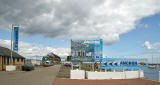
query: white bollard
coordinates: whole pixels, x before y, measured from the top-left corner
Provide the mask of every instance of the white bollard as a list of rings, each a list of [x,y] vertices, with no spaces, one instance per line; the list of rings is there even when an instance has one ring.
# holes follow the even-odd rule
[[[115,68],[113,71],[114,72],[116,72]]]
[[[73,63],[71,63],[71,67],[73,71]]]
[[[159,72],[159,83],[160,81],[160,70]]]
[[[81,70],[81,65],[79,61],[79,70]]]
[[[92,63],[92,68],[94,72],[94,63]]]
[[[140,68],[138,71],[138,78],[140,78]]]

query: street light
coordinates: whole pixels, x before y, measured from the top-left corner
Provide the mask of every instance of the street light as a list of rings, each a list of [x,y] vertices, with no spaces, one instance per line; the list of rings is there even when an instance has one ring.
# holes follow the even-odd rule
[[[11,59],[10,63],[12,66],[12,47],[13,35],[13,25],[12,23],[11,32],[11,57],[10,61]]]

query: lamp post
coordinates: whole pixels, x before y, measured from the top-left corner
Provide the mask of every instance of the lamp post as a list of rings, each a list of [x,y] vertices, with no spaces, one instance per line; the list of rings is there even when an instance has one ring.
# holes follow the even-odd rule
[[[13,25],[12,23],[11,32],[11,56],[10,63],[12,66],[12,47],[13,35]]]

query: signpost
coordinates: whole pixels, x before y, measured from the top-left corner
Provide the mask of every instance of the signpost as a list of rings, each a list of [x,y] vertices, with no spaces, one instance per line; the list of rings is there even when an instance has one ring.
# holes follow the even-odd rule
[[[12,65],[12,47],[13,35],[13,25],[12,23],[11,34],[11,59],[9,60],[11,60],[10,64]]]
[[[11,57],[10,61],[11,59],[10,63],[12,66],[12,50],[18,52],[18,42],[19,30],[19,26],[14,26],[16,25],[12,24],[11,35]],[[13,46],[12,44],[13,41]]]
[[[11,34],[11,52],[10,65],[7,65],[6,67],[6,71],[12,71],[16,70],[16,66],[12,65],[13,63],[12,64],[12,59],[13,55],[12,54],[12,50],[18,52],[18,36],[19,30],[19,26],[17,26],[13,24],[12,23]],[[13,42],[13,46],[12,44]]]

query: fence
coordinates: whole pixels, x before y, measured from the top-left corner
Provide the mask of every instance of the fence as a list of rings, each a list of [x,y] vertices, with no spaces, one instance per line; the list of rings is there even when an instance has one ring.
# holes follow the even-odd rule
[[[89,72],[88,70],[87,75],[88,79],[130,79],[139,78],[143,78],[144,76],[142,69],[141,71],[131,71],[117,72]]]
[[[136,71],[131,71],[117,72],[99,72],[87,71],[85,72],[84,70],[71,70],[70,78],[73,79],[85,79],[85,77],[88,79],[126,79],[139,78],[143,78],[144,76],[143,71],[142,70]],[[86,73],[86,76],[85,74]]]
[[[160,73],[159,75],[160,67],[160,57],[154,56],[155,57],[150,56],[152,57],[146,57],[148,60],[147,65],[148,63],[149,68],[141,68],[144,72],[144,78],[150,79],[158,81],[160,81],[160,77],[159,79]],[[81,69],[87,70],[88,68],[88,71],[103,71],[101,72],[107,71],[102,68],[101,70],[100,68],[100,70],[96,68],[96,67],[100,67],[101,68],[101,65],[98,65],[101,63],[97,63],[97,66],[95,67],[95,65],[94,63],[82,63],[80,70]],[[131,69],[121,68],[123,69],[119,71],[125,70],[128,71],[126,70],[134,71],[139,69],[133,69],[135,68]],[[109,68],[109,71],[113,71],[113,69],[110,70]],[[140,58],[139,56],[137,59]],[[115,64],[115,61],[114,64],[116,65],[118,64]],[[134,56],[133,59],[135,59]],[[89,66],[84,66],[87,65]],[[118,71],[117,68],[116,70]],[[109,63],[108,65],[110,65]],[[119,75],[118,73],[117,75]],[[124,78],[123,76],[122,78]]]

